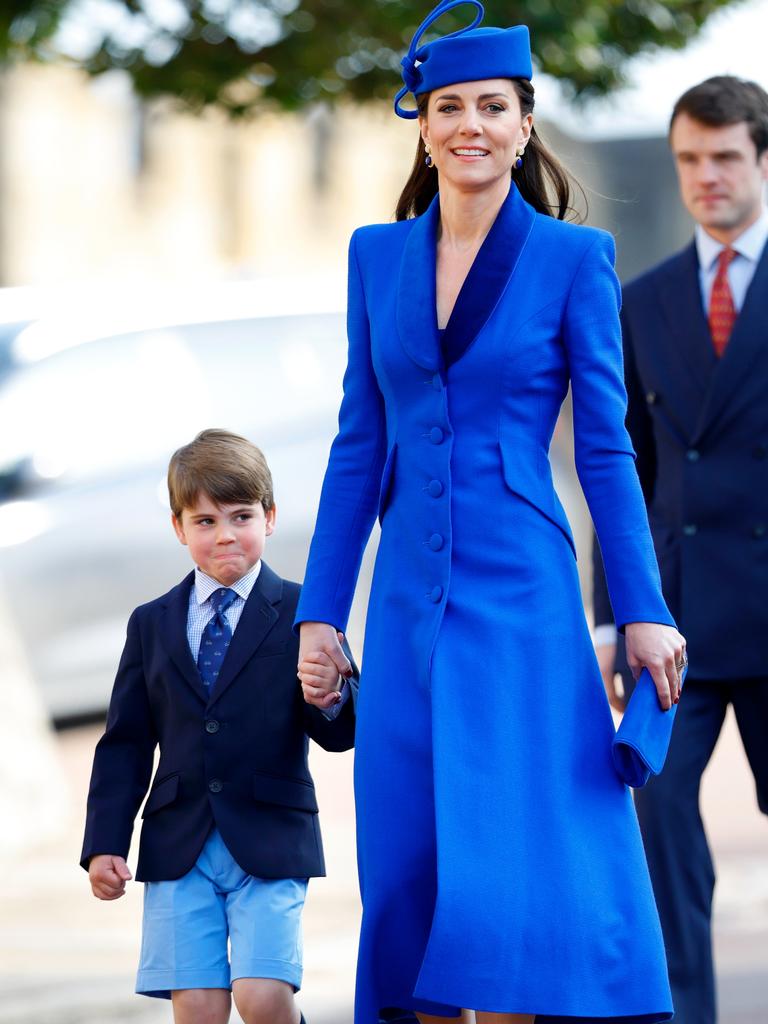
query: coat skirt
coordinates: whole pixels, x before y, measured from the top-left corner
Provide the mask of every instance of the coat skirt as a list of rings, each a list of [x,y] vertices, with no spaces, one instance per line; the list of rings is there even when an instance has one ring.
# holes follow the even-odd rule
[[[326,621],[344,629],[365,541],[378,511],[381,534],[367,618],[356,740],[355,785],[363,915],[354,1024],[376,1024],[380,1010],[394,1005],[450,1017],[461,1008],[537,1015],[537,1023],[605,1021],[648,1024],[672,1017],[662,939],[630,792],[617,776],[611,758],[613,726],[584,615],[570,528],[553,488],[547,452],[561,402],[572,384],[577,466],[602,546],[618,624],[643,620],[673,623],[661,596],[633,455],[623,424],[625,402],[611,238],[534,213],[513,186],[462,290],[449,326],[458,356],[446,366],[435,324],[435,249],[440,200],[416,220],[358,230],[350,248],[349,359],[338,433],[331,455],[297,621]]]

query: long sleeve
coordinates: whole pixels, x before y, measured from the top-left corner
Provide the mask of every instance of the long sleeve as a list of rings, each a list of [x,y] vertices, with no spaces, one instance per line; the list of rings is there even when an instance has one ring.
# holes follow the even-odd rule
[[[125,646],[118,669],[109,708],[106,729],[96,748],[88,797],[85,833],[81,859],[82,866],[87,869],[90,858],[97,854],[113,854],[127,857],[136,815],[149,786],[152,771],[154,750],[157,743],[143,672],[139,632],[135,612],[129,621]]]
[[[369,323],[356,249],[356,234],[350,242],[347,325],[348,337],[348,361],[343,383],[344,394],[339,414],[339,430],[332,446],[321,495],[318,514],[295,623],[309,620],[327,622],[341,630],[345,630],[363,554],[375,519],[378,494],[386,451],[386,431],[383,400],[372,365]]]
[[[635,455],[626,425],[627,394],[623,377],[622,343],[619,318],[620,290],[613,269],[614,246],[611,237],[601,232],[586,252],[577,271],[565,311],[564,334],[572,380],[576,469],[594,522],[606,572],[608,590],[616,624],[620,628],[632,621],[652,621],[675,625],[664,600],[642,492],[635,465]]]

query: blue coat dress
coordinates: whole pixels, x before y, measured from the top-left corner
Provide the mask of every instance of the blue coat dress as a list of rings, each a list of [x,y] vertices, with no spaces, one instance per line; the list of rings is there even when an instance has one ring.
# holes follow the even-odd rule
[[[577,467],[602,546],[617,624],[643,620],[674,624],[663,600],[631,445],[624,427],[625,399],[612,238],[535,213],[513,186],[466,280],[441,346],[436,324],[435,275],[439,201],[414,220],[358,229],[351,242],[348,317],[349,353],[337,439],[333,444],[297,618],[345,627],[363,551],[378,510],[382,528],[368,612],[358,713],[355,779],[363,918],[359,952],[355,1023],[375,1024],[379,1009],[391,1005],[451,1016],[460,1008],[537,1014],[537,1024],[607,1021],[644,1024],[672,1017],[662,940],[630,792],[616,775],[610,754],[614,730],[583,611],[571,531],[553,485],[547,452],[561,404],[572,384]]]

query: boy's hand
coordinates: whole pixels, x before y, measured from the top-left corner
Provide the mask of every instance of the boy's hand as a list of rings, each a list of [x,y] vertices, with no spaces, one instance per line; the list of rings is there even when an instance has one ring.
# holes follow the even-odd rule
[[[342,678],[337,662],[333,660],[332,653],[325,649],[313,648],[302,654],[298,669],[298,674],[306,702],[325,710],[331,707],[339,701]],[[338,642],[338,649],[346,665],[350,665],[340,648],[344,635],[338,632],[334,637]]]
[[[301,680],[305,701],[326,711],[340,700],[338,690],[340,686],[339,677],[348,678],[353,674],[352,667],[341,646],[345,636],[341,633],[336,631],[332,625],[325,623],[304,621],[300,626],[300,644],[298,673]]]
[[[93,895],[102,900],[114,900],[124,895],[126,881],[131,879],[132,875],[128,868],[125,859],[116,855],[96,855],[90,859],[88,873],[91,884]]]

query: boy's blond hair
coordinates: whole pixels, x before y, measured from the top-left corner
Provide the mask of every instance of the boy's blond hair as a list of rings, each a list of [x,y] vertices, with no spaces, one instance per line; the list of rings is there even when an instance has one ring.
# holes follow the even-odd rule
[[[179,520],[184,509],[193,507],[200,494],[205,493],[218,505],[261,503],[266,512],[275,507],[271,473],[263,453],[246,438],[222,429],[207,429],[200,432],[193,441],[177,450],[171,458],[168,470],[168,487],[171,510]]]

